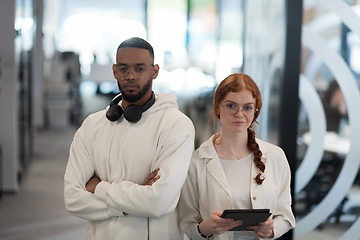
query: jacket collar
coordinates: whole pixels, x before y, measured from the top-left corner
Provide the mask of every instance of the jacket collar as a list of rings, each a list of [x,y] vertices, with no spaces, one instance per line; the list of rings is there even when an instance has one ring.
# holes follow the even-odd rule
[[[208,160],[205,160],[208,165],[208,162],[215,158],[216,159],[217,158],[218,160],[218,156],[215,149],[213,145],[213,139],[215,135],[212,135],[208,140],[203,143],[199,149],[199,156],[200,154],[201,158],[205,158]],[[266,166],[266,160],[269,153],[271,153],[269,145],[264,143],[262,140],[258,139],[256,139],[256,141],[259,145],[259,147],[262,153],[262,160]]]
[[[204,160],[206,165],[207,170],[229,195],[231,197],[230,188],[228,184],[226,176],[219,158],[214,147],[213,142],[214,135],[203,143],[199,149],[199,154],[202,160]],[[270,152],[270,149],[267,144],[263,144],[263,140],[255,139],[259,145],[260,149],[262,152],[262,157],[261,159],[266,166],[266,162],[267,156]],[[259,171],[252,161],[252,179],[257,175]]]

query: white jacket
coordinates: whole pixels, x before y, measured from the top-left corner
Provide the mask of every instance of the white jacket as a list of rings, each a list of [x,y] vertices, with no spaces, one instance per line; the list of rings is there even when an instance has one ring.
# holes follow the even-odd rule
[[[187,179],[183,187],[179,205],[181,227],[190,239],[203,239],[198,233],[196,226],[200,222],[210,216],[213,211],[221,211],[233,208],[233,202],[229,186],[220,160],[213,145],[213,136],[198,148],[193,155]],[[291,210],[290,173],[290,169],[285,155],[282,149],[269,143],[256,139],[262,153],[262,160],[266,167],[264,174],[265,179],[260,186],[253,180],[251,181],[250,192],[251,203],[253,208],[268,208],[273,215],[274,221],[274,238],[278,238],[291,228],[295,227],[295,219]],[[233,232],[229,231],[221,235],[214,235],[212,239],[224,240],[233,239]],[[252,179],[258,174],[259,170],[252,161],[251,174]]]
[[[125,120],[123,116],[116,122],[111,122],[105,117],[106,109],[89,116],[78,130],[71,145],[68,163],[64,177],[65,181],[64,191],[66,208],[72,214],[81,218],[88,220],[87,240],[126,239],[136,240],[183,239],[183,234],[179,227],[176,207],[179,199],[181,188],[186,178],[194,144],[194,128],[191,120],[178,110],[175,95],[167,93],[156,94],[156,100],[153,106],[143,113],[140,121],[136,123],[131,123]],[[159,178],[152,186],[142,186],[149,173],[160,167]],[[95,175],[102,180],[97,186],[94,194],[86,191],[85,186],[88,180]]]

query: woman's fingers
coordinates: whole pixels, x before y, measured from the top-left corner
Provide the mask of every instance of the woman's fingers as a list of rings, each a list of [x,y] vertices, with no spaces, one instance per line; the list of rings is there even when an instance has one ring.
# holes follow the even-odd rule
[[[274,228],[273,224],[273,220],[272,218],[268,218],[266,222],[263,222],[256,226],[247,227],[250,229],[253,229],[257,235],[261,238],[269,238],[273,237],[273,228]]]
[[[213,219],[212,226],[216,234],[220,235],[229,230],[233,228],[242,224],[242,221],[240,220],[235,220],[227,218],[221,218],[221,214],[223,213],[216,211],[214,211],[212,215],[212,221]]]

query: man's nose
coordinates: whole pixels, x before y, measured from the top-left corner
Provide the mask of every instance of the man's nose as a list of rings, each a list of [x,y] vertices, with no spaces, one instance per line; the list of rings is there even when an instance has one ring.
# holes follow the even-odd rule
[[[136,78],[134,69],[128,69],[128,71],[127,78],[131,79],[135,79]]]

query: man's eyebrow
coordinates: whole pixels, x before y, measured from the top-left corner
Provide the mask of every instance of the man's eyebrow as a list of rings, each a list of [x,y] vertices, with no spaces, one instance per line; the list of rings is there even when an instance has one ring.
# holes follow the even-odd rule
[[[136,63],[133,65],[138,66],[145,66],[147,65],[143,62],[139,62],[141,63]],[[124,63],[118,63],[115,65],[120,66],[128,66],[128,64]]]

